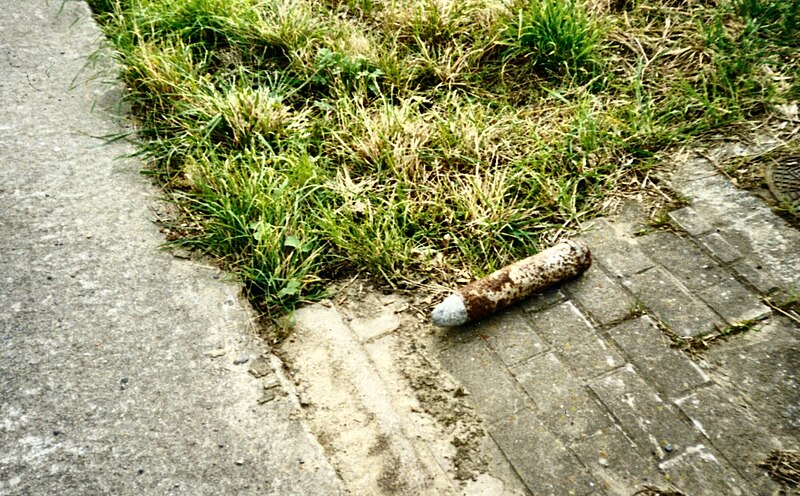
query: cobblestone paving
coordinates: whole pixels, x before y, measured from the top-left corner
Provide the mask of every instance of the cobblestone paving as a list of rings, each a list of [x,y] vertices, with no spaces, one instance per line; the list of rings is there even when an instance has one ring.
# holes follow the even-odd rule
[[[646,487],[677,490],[687,495],[772,495],[781,489],[758,465],[773,449],[797,449],[800,433],[800,325],[764,303],[764,296],[787,296],[800,289],[800,233],[787,226],[760,201],[734,187],[701,159],[688,162],[674,178],[672,187],[689,199],[689,205],[670,213],[671,229],[643,231],[635,216],[595,220],[583,236],[591,248],[595,263],[582,277],[477,324],[442,333],[437,356],[442,366],[468,389],[472,402],[483,416],[487,430],[530,493],[537,495],[631,495]],[[698,338],[743,324],[753,329],[715,342],[702,356],[693,357],[671,346],[673,337]]]

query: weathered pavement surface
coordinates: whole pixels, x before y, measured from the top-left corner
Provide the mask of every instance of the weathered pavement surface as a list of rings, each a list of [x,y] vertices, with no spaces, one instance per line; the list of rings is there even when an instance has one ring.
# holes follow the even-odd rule
[[[800,423],[800,327],[795,320],[766,305],[761,297],[789,295],[800,286],[800,236],[760,202],[721,178],[704,159],[687,160],[672,183],[690,204],[670,214],[671,228],[643,232],[643,214],[632,208],[620,217],[596,221],[585,235],[596,262],[583,277],[483,322],[449,332],[419,323],[414,314],[429,304],[356,291],[298,311],[296,332],[280,351],[291,363],[291,380],[249,327],[250,313],[216,271],[156,251],[162,239],[148,219],[151,191],[137,174],[142,164],[115,158],[132,150],[122,143],[103,146],[93,137],[122,131],[104,111],[119,99],[116,87],[76,78],[100,37],[82,2],[16,2],[0,11],[0,131],[0,419],[0,494],[175,494],[442,495],[631,495],[648,487],[694,495],[775,495],[780,488],[758,464],[774,449],[798,449]],[[701,338],[742,323],[752,330],[710,343],[708,351],[693,357],[669,346],[675,337]]]
[[[720,176],[706,159],[685,157],[670,184],[689,204],[669,213],[669,221],[656,228],[647,225],[645,210],[632,203],[617,216],[593,221],[582,235],[592,249],[594,264],[583,276],[484,321],[451,330],[437,329],[417,317],[432,305],[358,290],[298,311],[295,334],[282,346],[302,391],[305,414],[351,494],[599,495],[696,496],[797,494],[780,486],[760,464],[775,450],[798,450],[800,441],[800,317],[791,310],[776,310],[766,302],[780,301],[800,291],[800,233],[775,215],[764,203]],[[679,339],[696,344],[692,353],[671,346]],[[729,158],[722,150],[709,152],[721,163]]]
[[[763,303],[762,296],[784,297],[800,290],[800,233],[775,216],[763,202],[729,184],[704,158],[689,159],[673,177],[672,186],[689,200],[689,205],[670,213],[671,228],[646,231],[644,216],[632,208],[618,218],[596,220],[583,237],[592,249],[595,264],[584,276],[490,320],[440,335],[438,360],[472,393],[471,399],[485,419],[486,430],[532,494],[579,495],[629,495],[648,486],[681,491],[685,495],[773,495],[781,488],[757,465],[776,449],[797,449],[800,442],[800,324]],[[673,338],[711,335],[741,323],[753,329],[710,344],[710,349],[695,359],[669,346]]]
[[[275,372],[278,362],[255,337],[247,308],[238,298],[239,288],[224,282],[216,270],[173,258],[157,249],[163,238],[149,220],[152,191],[139,173],[142,164],[116,158],[133,150],[120,142],[105,146],[93,137],[123,132],[103,108],[118,99],[118,89],[101,81],[81,81],[92,72],[81,71],[88,55],[98,48],[100,34],[83,2],[40,1],[6,2],[0,10],[0,348],[0,495],[113,494],[225,494],[338,495],[339,481],[318,445],[296,418],[299,407],[289,382]]]
[[[305,394],[306,414],[352,494],[440,494],[627,495],[640,494],[727,495],[774,495],[783,490],[760,464],[775,450],[797,450],[800,445],[800,326],[795,313],[773,309],[765,300],[780,301],[800,291],[800,233],[780,219],[760,200],[736,188],[703,158],[686,158],[670,182],[689,204],[670,213],[666,225],[649,228],[645,210],[632,204],[616,217],[593,221],[582,236],[592,249],[594,264],[583,276],[484,321],[449,331],[403,320],[408,305],[390,296],[368,296],[353,304],[349,296],[299,311],[297,331],[282,350],[294,360],[293,371]],[[482,475],[473,481],[456,481],[459,463]],[[694,354],[670,346],[679,338],[697,343]],[[435,379],[442,369],[455,379],[455,385]],[[444,427],[431,432],[429,414]],[[710,338],[733,330],[744,331],[716,340]],[[723,162],[729,158],[721,148],[715,159]]]

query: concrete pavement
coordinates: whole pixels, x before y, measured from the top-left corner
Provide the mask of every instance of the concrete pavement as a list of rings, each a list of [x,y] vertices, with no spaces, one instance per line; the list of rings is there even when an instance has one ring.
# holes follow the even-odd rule
[[[6,2],[0,10],[0,344],[0,495],[164,494],[229,494],[338,495],[339,481],[321,449],[298,418],[299,405],[274,356],[256,338],[247,304],[239,299],[240,290],[214,268],[174,258],[158,249],[163,240],[148,210],[156,193],[138,171],[144,166],[136,160],[118,159],[134,150],[122,141],[106,145],[96,137],[125,131],[109,112],[119,100],[119,87],[92,76],[86,60],[101,44],[101,35],[83,1]]]

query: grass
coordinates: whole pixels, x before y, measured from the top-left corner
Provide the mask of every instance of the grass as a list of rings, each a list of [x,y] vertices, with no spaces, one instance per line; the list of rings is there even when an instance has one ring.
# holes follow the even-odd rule
[[[92,6],[118,58],[132,107],[139,120],[140,153],[152,163],[151,171],[182,211],[179,244],[207,252],[241,276],[258,307],[271,316],[323,295],[328,281],[357,272],[371,275],[396,288],[451,284],[481,276],[556,240],[584,219],[598,214],[617,195],[642,183],[662,151],[718,127],[763,115],[773,104],[799,99],[798,0],[643,1],[516,0],[90,0]]]
[[[506,59],[520,58],[534,69],[541,69],[555,75],[587,77],[593,73],[598,64],[602,28],[599,22],[593,18],[585,8],[574,0],[542,0],[533,2],[521,2],[510,9],[506,14],[500,34],[502,44],[507,47],[504,51]]]
[[[680,350],[686,353],[693,358],[698,358],[713,345],[719,341],[723,341],[729,337],[735,335],[753,331],[756,332],[760,330],[758,326],[758,321],[750,320],[746,320],[741,322],[731,325],[725,327],[707,334],[691,337],[683,336],[679,336],[665,324],[658,322],[662,332],[672,340],[672,347]]]

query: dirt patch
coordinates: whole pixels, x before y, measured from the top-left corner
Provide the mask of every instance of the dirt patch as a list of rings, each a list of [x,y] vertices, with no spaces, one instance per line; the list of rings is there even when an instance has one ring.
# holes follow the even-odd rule
[[[481,452],[481,445],[486,434],[482,427],[482,423],[474,409],[463,400],[468,394],[463,388],[442,372],[439,366],[428,359],[424,351],[427,347],[418,337],[407,333],[408,339],[402,351],[405,359],[401,361],[403,372],[423,409],[441,424],[450,443],[456,450],[453,460],[456,478],[460,480],[475,479],[487,470],[487,459]],[[416,331],[422,331],[423,326],[418,324]]]
[[[409,296],[383,294],[361,281],[352,281],[339,289],[334,298],[298,311],[293,331],[277,350],[289,368],[298,392],[303,413],[313,433],[320,441],[349,494],[423,495],[490,494],[508,494],[503,481],[489,473],[489,457],[482,450],[486,443],[486,435],[480,418],[467,401],[468,394],[427,355],[431,328],[424,321],[423,308],[428,305]]]

